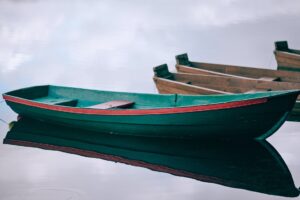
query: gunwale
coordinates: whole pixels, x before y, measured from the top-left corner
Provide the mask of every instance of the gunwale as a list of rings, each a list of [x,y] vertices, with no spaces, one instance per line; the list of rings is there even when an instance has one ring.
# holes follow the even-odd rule
[[[264,77],[270,77],[279,78],[281,82],[300,82],[300,72],[294,71],[276,70],[263,68],[253,67],[239,66],[235,65],[221,64],[202,62],[190,61],[187,54],[176,55],[176,68],[178,72],[186,73],[201,74],[207,74],[223,76],[228,76],[240,78],[251,79],[260,79]]]
[[[170,114],[196,112],[215,110],[226,109],[241,107],[252,105],[261,104],[267,102],[269,98],[273,96],[269,94],[265,96],[258,98],[251,98],[226,102],[216,103],[201,105],[196,105],[176,107],[159,108],[145,109],[134,109],[136,110],[128,109],[117,110],[111,109],[99,109],[87,108],[71,107],[60,105],[52,105],[44,103],[36,102],[32,100],[22,98],[6,94],[3,94],[3,99],[8,102],[11,102],[31,107],[41,108],[43,109],[56,111],[60,112],[64,112],[80,114],[97,115],[151,115]]]

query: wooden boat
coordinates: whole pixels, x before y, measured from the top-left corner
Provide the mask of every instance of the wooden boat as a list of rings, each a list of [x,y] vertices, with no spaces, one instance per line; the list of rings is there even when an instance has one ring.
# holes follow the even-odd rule
[[[287,41],[279,41],[275,42],[275,48],[274,53],[277,63],[277,69],[279,70],[298,71],[300,72],[300,50],[290,49],[288,46],[288,45]]]
[[[178,176],[190,178],[201,181],[223,185],[228,187],[244,189],[257,192],[281,196],[294,197],[299,196],[299,191],[295,186],[292,176],[284,161],[279,154],[268,142],[251,140],[243,141],[229,141],[183,140],[163,138],[149,138],[128,136],[114,135],[99,133],[49,124],[25,118],[21,118],[18,122],[15,122],[12,128],[7,134],[4,140],[4,144],[10,144],[31,147],[36,147],[51,150],[56,150],[83,156],[98,158],[110,161],[123,163],[134,166],[146,168],[156,171],[172,174]]]
[[[216,64],[199,62],[189,61],[188,54],[184,54],[176,56],[176,60],[177,64],[176,65],[177,71],[183,73],[202,74],[213,75],[234,77],[247,79],[248,80],[258,79],[263,80],[273,81],[290,82],[300,82],[300,72],[295,72],[280,70],[276,70],[257,68],[250,67],[234,66],[232,65]]]
[[[165,63],[164,65],[158,66],[154,68],[154,74],[155,72],[154,80],[157,87],[159,93],[166,94],[171,94],[175,93],[184,94],[202,94],[206,95],[211,94],[226,94],[243,93],[247,93],[261,91],[270,91],[283,90],[300,89],[300,83],[290,82],[284,82],[270,81],[258,79],[246,79],[237,77],[202,74],[176,73],[169,72],[168,67]],[[300,118],[300,96],[298,96],[297,101],[292,111],[293,118],[289,118],[295,120],[298,114]]]
[[[5,101],[14,111],[20,115],[64,125],[97,131],[102,131],[110,133],[150,137],[203,138],[205,137],[244,138],[265,138],[271,135],[283,124],[292,108],[300,91],[279,91],[248,94],[218,95],[183,95],[173,94],[169,95],[149,94],[128,93],[104,91],[91,90],[67,87],[53,86],[46,85],[26,88],[13,91],[3,94]]]

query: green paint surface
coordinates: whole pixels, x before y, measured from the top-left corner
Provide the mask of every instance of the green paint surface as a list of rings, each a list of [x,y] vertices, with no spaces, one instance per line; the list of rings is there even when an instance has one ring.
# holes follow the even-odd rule
[[[261,104],[235,108],[172,114],[118,115],[94,115],[63,112],[28,106],[16,103],[8,102],[8,104],[15,112],[25,116],[58,124],[96,131],[102,131],[117,134],[121,134],[152,137],[200,138],[207,137],[224,137],[247,138],[254,138],[264,135],[264,138],[269,136],[275,132],[284,122],[288,112],[292,109],[299,91],[277,91],[248,94],[220,95],[176,95],[178,94],[166,95],[129,93],[102,91],[91,90],[54,86],[40,86],[13,91],[6,94],[46,104],[68,106],[63,104],[69,103],[69,107],[78,107],[82,108],[109,101],[116,100],[126,100],[135,102],[134,107],[129,109],[146,109],[169,108],[205,105],[229,102],[261,98],[268,98],[267,102]],[[70,102],[76,104],[70,105]]]

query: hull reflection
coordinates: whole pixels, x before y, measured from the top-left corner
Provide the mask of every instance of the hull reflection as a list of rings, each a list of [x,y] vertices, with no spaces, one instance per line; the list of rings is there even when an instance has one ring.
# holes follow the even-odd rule
[[[270,144],[265,141],[258,142],[253,140],[243,141],[211,141],[163,139],[135,137],[111,135],[79,130],[70,128],[52,125],[30,119],[22,118],[18,122],[14,122],[3,143],[54,150],[90,157],[98,158],[146,168],[157,171],[190,178],[206,182],[219,184],[230,187],[245,189],[262,193],[283,196],[294,197],[299,196],[299,191],[295,186],[291,175],[287,166],[278,153]]]

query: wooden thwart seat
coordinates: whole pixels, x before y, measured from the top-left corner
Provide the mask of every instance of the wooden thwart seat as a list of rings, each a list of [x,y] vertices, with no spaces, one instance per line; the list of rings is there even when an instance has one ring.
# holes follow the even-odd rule
[[[58,101],[53,104],[55,105],[59,105],[68,106],[72,106],[72,107],[77,105],[78,101],[77,99],[66,99],[64,100]]]
[[[47,97],[43,97],[34,99],[36,101],[42,103],[53,105],[54,105],[71,106],[72,106],[72,107],[77,105],[78,101],[77,99],[66,98],[64,97],[59,97],[53,98],[46,96]]]
[[[99,104],[98,104],[88,107],[89,108],[99,109],[103,109],[120,108],[127,108],[131,107],[134,103],[135,102],[124,100],[115,100],[107,102]]]
[[[259,79],[259,80],[272,81],[280,81],[280,78],[278,77],[262,77],[260,78]]]

